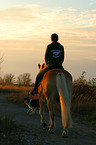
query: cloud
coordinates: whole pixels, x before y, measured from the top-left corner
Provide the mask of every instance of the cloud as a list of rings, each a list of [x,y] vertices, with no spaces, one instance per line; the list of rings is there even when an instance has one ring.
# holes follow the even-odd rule
[[[91,5],[96,5],[96,1],[94,0],[90,0],[92,1],[88,4]]]
[[[75,12],[79,10],[77,9],[67,8],[68,11],[72,11]]]
[[[55,9],[43,8],[38,5],[24,5],[26,6],[21,5],[19,6],[11,7],[11,8],[3,10],[0,11],[0,51],[5,54],[4,55],[4,73],[7,72],[7,73],[11,71],[17,73],[15,72],[20,73],[26,71],[31,72],[35,79],[36,72],[37,73],[35,69],[34,75],[31,68],[38,68],[36,67],[38,63],[43,63],[44,59],[44,54],[45,48],[50,42],[50,35],[55,32],[58,33],[60,40],[58,41],[64,45],[65,49],[65,55],[66,53],[65,62],[66,67],[69,71],[71,67],[76,73],[79,69],[84,70],[80,67],[83,65],[85,70],[85,66],[89,68],[90,68],[90,61],[93,65],[94,63],[93,70],[89,69],[93,72],[95,67],[96,55],[96,11],[93,9],[89,11],[87,10],[79,11],[81,10],[69,8],[65,9]],[[27,65],[22,65],[25,64]]]
[[[2,10],[0,12],[0,39],[3,40],[7,39],[18,40],[28,40],[37,41],[41,40],[42,41],[46,40],[47,42],[48,38],[47,37],[51,35],[51,33],[55,32],[59,34],[61,37],[60,41],[65,43],[65,45],[86,45],[96,45],[96,15],[94,10],[90,11],[90,12],[87,10],[83,10],[82,12],[76,9],[69,8],[65,9],[55,9],[43,8],[38,5],[24,5],[26,6],[21,5],[19,6],[15,6],[8,9]]]
[[[36,16],[40,11],[40,6],[38,5],[32,5],[20,6],[22,5],[18,6],[20,5],[16,6],[6,9],[2,10],[0,10],[0,18],[6,19],[9,18],[14,18],[14,21],[16,17],[16,20],[21,20],[19,19],[24,20],[20,18],[28,18],[26,17],[31,18],[35,16],[36,18]]]
[[[96,12],[96,9],[93,9],[92,12]]]

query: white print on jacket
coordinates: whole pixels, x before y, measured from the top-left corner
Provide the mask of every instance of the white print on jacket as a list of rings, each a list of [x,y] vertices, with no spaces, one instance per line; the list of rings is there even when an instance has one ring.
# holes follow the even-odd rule
[[[51,50],[52,53],[54,58],[59,58],[60,57],[60,53],[63,51],[59,50]]]

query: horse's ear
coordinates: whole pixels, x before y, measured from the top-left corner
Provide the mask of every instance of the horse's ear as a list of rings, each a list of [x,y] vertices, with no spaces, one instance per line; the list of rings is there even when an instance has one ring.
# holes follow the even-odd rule
[[[43,62],[42,66],[42,70],[44,68],[45,64]]]
[[[42,67],[40,66],[42,65],[38,64],[38,68]]]

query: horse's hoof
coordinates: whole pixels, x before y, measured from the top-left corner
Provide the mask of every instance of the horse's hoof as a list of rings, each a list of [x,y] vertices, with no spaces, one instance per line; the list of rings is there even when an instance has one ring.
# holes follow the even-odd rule
[[[62,135],[63,138],[68,138],[68,135]]]
[[[48,131],[50,134],[54,134],[54,130],[53,130],[49,128]]]
[[[50,128],[50,126],[47,126],[47,132]]]
[[[68,138],[68,136],[67,131],[63,131],[62,136],[64,138]]]
[[[45,130],[47,125],[45,124],[47,123],[42,123],[41,126],[43,130]]]

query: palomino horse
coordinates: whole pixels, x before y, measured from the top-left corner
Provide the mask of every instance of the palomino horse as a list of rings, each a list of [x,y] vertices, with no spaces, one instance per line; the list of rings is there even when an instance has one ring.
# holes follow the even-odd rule
[[[47,103],[47,108],[48,106],[50,121],[49,119],[48,130],[49,133],[53,133],[54,131],[54,124],[55,110],[57,103],[58,105],[58,100],[60,100],[61,111],[62,123],[63,127],[63,131],[62,135],[63,137],[67,137],[67,128],[71,127],[72,125],[71,113],[70,109],[71,105],[72,91],[72,77],[70,73],[64,70],[58,69],[54,69],[45,73],[45,76],[44,74],[43,79],[38,89],[39,94],[40,108],[41,124],[43,128],[47,126],[46,125],[44,117],[44,104]]]

